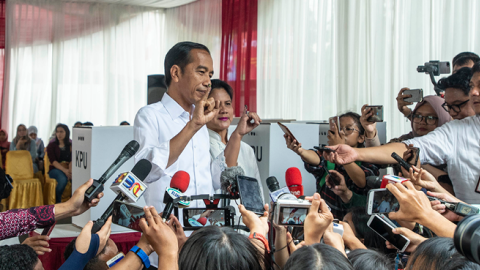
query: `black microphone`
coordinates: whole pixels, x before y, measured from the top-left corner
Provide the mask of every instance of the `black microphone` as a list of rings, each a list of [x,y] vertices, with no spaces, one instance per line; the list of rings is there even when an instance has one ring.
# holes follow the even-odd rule
[[[278,199],[297,200],[297,197],[291,193],[288,187],[280,188],[279,185],[278,180],[273,176],[267,178],[267,186],[270,192],[269,193],[270,196],[272,201],[276,203]]]
[[[94,180],[92,186],[90,186],[85,193],[85,199],[90,202],[98,196],[104,189],[103,185],[113,174],[117,169],[121,166],[137,152],[140,146],[138,142],[133,140],[126,145],[118,157],[114,162],[105,172],[98,180]]]
[[[151,170],[152,165],[147,159],[143,159],[138,162],[134,166],[130,173],[123,173],[116,179],[120,179],[120,181],[116,181],[111,187],[111,189],[118,193],[116,197],[112,202],[107,208],[100,218],[96,220],[92,228],[92,233],[98,232],[103,226],[110,215],[112,214],[115,201],[123,201],[128,198],[131,202],[135,202],[142,196],[146,189],[146,185],[142,181],[147,177]],[[135,191],[123,187],[119,188],[118,185],[124,185],[126,184],[132,187],[137,185],[142,187],[143,189],[137,189],[137,192],[133,192]],[[122,181],[127,178],[129,180]],[[141,193],[138,192],[141,190]]]
[[[377,189],[381,187],[382,182],[383,178],[383,176],[367,176],[366,179],[366,185],[371,188],[373,189]]]

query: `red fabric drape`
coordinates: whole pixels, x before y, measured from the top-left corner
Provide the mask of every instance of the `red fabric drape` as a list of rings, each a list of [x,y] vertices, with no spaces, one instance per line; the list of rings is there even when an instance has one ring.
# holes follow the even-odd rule
[[[220,78],[230,84],[234,91],[234,99],[235,115],[238,117],[246,104],[250,111],[256,111],[256,62],[257,52],[256,48],[257,40],[257,16],[258,4],[257,0],[222,0],[222,32],[221,63]]]

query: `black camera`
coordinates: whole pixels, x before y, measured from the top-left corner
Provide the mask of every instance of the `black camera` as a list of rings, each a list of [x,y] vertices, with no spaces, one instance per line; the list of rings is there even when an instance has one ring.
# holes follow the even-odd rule
[[[463,255],[468,259],[473,262],[480,263],[480,215],[471,215],[466,217],[461,221],[458,224],[454,234],[454,244],[458,252]]]
[[[447,61],[442,61],[432,60],[428,62],[427,62],[422,66],[418,66],[417,68],[417,72],[429,74],[431,81],[434,86],[434,89],[436,93],[440,96],[442,92],[446,91],[445,90],[440,88],[437,84],[437,83],[434,76],[438,76],[441,74],[449,74],[450,72],[450,63]]]

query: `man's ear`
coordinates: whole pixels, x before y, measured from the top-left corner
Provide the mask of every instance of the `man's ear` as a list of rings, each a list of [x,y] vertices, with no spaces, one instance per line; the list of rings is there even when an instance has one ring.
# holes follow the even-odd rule
[[[177,65],[173,65],[170,70],[170,74],[171,74],[172,81],[178,83],[181,77],[182,73],[182,72],[181,68]]]

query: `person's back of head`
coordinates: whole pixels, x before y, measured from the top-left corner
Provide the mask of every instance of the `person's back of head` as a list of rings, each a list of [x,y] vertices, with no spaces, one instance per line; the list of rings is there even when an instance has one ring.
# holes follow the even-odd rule
[[[183,246],[179,255],[179,270],[188,270],[192,269],[201,270],[219,269],[226,270],[257,270],[265,269],[266,261],[264,256],[250,241],[246,236],[238,233],[229,227],[207,226],[197,231],[189,237]]]
[[[460,69],[455,73],[445,78],[440,79],[437,84],[441,88],[445,90],[448,88],[453,88],[463,90],[461,91],[465,94],[464,95],[468,96],[470,91],[470,85],[469,87],[471,76],[472,78],[472,69],[468,67],[464,67]]]
[[[442,266],[447,264],[453,257],[457,257],[461,258],[465,256],[463,256],[457,252],[455,248],[454,243],[452,238],[438,237],[434,237],[422,242],[410,256],[407,264],[406,269],[412,270],[443,269],[447,269]]]
[[[466,257],[462,256],[454,256],[438,269],[447,270],[480,270],[480,265],[474,262],[468,260]]]
[[[26,270],[34,270],[43,269],[42,263],[40,261],[36,253],[30,246],[21,244],[6,246],[0,246],[0,270],[15,270],[19,269]]]
[[[389,258],[384,254],[374,250],[366,249],[357,249],[352,251],[348,254],[348,258],[352,264],[355,270],[371,269],[382,270],[390,270],[394,269],[394,262],[393,258]]]
[[[333,270],[340,269],[345,270],[354,269],[350,262],[341,252],[334,248],[330,246],[323,244],[318,243],[316,244],[302,247],[294,252],[287,261],[284,267],[284,270],[315,270],[319,269],[324,270]]]
[[[480,58],[477,54],[470,52],[463,52],[458,54],[452,59],[452,63],[453,73],[455,73],[462,67],[468,66],[469,67],[480,60]]]

